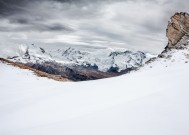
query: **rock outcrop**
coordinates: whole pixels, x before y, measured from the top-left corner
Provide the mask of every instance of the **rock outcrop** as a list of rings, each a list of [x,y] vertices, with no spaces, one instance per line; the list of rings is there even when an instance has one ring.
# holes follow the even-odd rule
[[[181,13],[174,13],[176,14],[172,16],[170,21],[167,27],[166,34],[166,35],[168,39],[168,44],[166,48],[170,49],[173,48],[179,48],[183,45],[187,43],[189,38],[189,14],[184,12],[179,12]]]

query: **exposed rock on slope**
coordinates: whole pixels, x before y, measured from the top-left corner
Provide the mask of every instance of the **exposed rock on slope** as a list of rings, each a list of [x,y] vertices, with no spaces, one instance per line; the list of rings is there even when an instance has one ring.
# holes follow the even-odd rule
[[[178,48],[182,47],[183,44],[184,46],[189,38],[189,14],[187,13],[181,12],[179,13],[174,13],[176,14],[172,16],[167,28],[166,33],[166,35],[168,39],[168,44],[166,48],[170,49],[171,48]]]

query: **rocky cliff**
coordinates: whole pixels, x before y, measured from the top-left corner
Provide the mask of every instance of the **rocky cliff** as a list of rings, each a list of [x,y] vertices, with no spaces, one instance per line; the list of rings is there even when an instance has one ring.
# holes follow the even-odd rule
[[[167,27],[166,34],[166,35],[168,39],[168,44],[166,48],[167,49],[175,48],[179,48],[186,44],[187,44],[189,37],[189,14],[184,12],[179,12],[181,13],[175,13],[171,18]]]

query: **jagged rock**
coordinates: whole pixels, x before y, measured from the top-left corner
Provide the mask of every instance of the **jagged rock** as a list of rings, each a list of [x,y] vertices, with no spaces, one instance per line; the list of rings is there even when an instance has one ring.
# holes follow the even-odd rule
[[[168,46],[167,44],[166,49],[177,48],[182,48],[183,45],[187,44],[189,37],[189,14],[184,12],[179,12],[181,13],[174,13],[176,14],[172,16],[170,21],[167,27],[166,31],[166,35],[168,39]]]

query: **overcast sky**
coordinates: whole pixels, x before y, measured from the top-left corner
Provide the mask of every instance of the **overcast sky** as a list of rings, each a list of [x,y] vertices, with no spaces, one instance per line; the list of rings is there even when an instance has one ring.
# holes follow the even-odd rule
[[[0,46],[4,46],[20,44],[29,44],[33,43],[38,44],[53,44],[51,45],[62,44],[96,46],[118,47],[122,47],[130,49],[149,51],[157,54],[166,44],[167,40],[165,36],[165,31],[170,17],[176,12],[189,12],[188,4],[188,0],[0,0]]]

